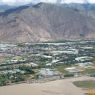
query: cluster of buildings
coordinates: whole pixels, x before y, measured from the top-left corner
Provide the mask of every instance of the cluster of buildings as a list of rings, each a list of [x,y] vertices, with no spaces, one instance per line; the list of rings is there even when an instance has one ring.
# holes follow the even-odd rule
[[[77,42],[69,41],[71,42],[55,43],[26,43],[22,45],[15,44],[17,45],[9,44],[0,44],[0,53],[4,56],[10,57],[10,59],[8,59],[4,62],[6,63],[0,63],[0,65],[2,64],[7,67],[8,65],[8,63],[15,64],[23,64],[30,67],[36,67],[42,66],[42,68],[39,72],[39,75],[44,76],[53,76],[58,74],[61,75],[56,71],[52,70],[51,71],[49,67],[57,65],[72,64],[76,65],[80,67],[85,67],[93,64],[92,61],[92,60],[95,56],[95,44],[92,43],[95,43],[93,40],[93,42],[85,41],[81,41]],[[73,66],[74,67],[71,67],[65,68],[65,70],[71,73],[76,73],[81,72],[81,69],[77,68]],[[3,73],[9,72],[12,73],[20,71],[17,69],[13,69],[15,70],[3,71]],[[23,71],[20,72],[24,73]],[[39,65],[42,64],[44,65]]]

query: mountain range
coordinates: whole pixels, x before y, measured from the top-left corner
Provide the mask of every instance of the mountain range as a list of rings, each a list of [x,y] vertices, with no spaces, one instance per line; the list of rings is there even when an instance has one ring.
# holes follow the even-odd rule
[[[73,4],[75,3],[69,4],[55,4],[43,3],[39,3],[35,5],[30,4],[23,6],[11,8],[2,12],[0,12],[0,42],[20,43],[25,42],[40,42],[51,41],[70,40],[91,40],[95,39],[95,5],[93,4]]]
[[[4,5],[3,4],[14,6],[20,5],[24,5],[27,4],[32,3],[36,4],[40,2],[49,3],[62,3],[60,4],[65,3],[95,3],[95,0],[0,0],[0,4]]]

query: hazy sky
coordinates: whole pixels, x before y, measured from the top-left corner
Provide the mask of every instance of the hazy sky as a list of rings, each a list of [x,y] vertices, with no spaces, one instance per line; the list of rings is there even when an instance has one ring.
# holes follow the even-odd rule
[[[0,3],[3,3],[11,5],[18,4],[24,4],[32,2],[47,2],[51,3],[49,2],[54,3],[58,0],[0,0]],[[82,3],[87,0],[65,0],[63,1],[66,3],[72,3],[70,2],[78,3]],[[95,0],[88,0],[90,3],[95,3]]]

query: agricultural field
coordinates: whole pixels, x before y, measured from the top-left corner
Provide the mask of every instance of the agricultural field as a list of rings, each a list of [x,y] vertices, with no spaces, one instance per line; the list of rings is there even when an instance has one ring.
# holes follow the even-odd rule
[[[95,81],[91,80],[85,80],[83,81],[77,81],[73,82],[75,86],[76,85],[78,87],[82,88],[91,89],[95,89]]]

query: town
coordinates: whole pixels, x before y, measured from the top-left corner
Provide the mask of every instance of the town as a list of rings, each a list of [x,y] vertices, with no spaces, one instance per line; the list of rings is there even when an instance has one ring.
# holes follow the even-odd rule
[[[19,43],[15,44],[1,43],[0,46],[0,86],[10,85],[13,84],[25,82],[31,83],[32,82],[37,82],[48,81],[52,80],[63,79],[73,77],[86,76],[95,77],[95,41],[58,41],[60,42],[56,42],[38,43]]]

